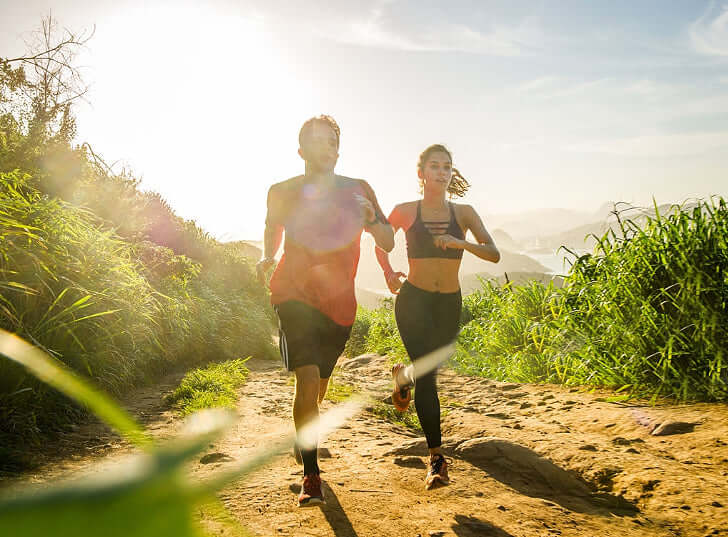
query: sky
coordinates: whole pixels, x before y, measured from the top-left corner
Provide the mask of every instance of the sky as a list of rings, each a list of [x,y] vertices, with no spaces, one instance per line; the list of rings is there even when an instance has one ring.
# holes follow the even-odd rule
[[[96,32],[76,60],[90,89],[86,102],[77,104],[78,143],[87,142],[108,161],[141,177],[141,188],[158,191],[183,218],[192,219],[220,240],[262,238],[268,186],[304,172],[298,152],[298,128],[309,117],[326,112],[336,118],[342,129],[338,173],[368,180],[386,213],[399,202],[418,198],[416,164],[419,153],[431,143],[445,143],[453,152],[454,164],[473,185],[463,201],[474,206],[488,224],[489,216],[555,207],[594,211],[608,201],[626,201],[638,204],[663,203],[716,194],[728,197],[728,2],[642,1],[579,2],[575,1],[353,1],[211,0],[205,3],[173,1],[0,0],[0,58],[23,54],[30,34],[49,11],[63,28]]]

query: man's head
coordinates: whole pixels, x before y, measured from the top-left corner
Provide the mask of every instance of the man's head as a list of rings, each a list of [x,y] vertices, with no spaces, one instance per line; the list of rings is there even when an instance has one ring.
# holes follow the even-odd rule
[[[338,158],[340,130],[338,125],[332,117],[325,115],[321,115],[307,120],[300,129],[299,136],[299,155],[306,161],[309,171],[320,173],[333,171]]]

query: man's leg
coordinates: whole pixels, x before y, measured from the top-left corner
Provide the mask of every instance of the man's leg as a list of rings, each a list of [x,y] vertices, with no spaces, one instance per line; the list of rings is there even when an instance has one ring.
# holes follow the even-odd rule
[[[315,426],[318,421],[319,414],[318,407],[318,400],[321,381],[319,374],[319,367],[315,365],[305,365],[295,369],[296,379],[296,384],[293,408],[293,415],[296,431],[299,432],[304,426],[311,425]],[[318,440],[316,436],[314,445],[308,444],[300,447],[304,468],[304,475],[319,473],[317,458],[317,446]]]
[[[327,391],[327,387],[329,382],[329,378],[320,378],[319,390],[318,397],[318,404],[320,405],[323,401],[325,397]]]

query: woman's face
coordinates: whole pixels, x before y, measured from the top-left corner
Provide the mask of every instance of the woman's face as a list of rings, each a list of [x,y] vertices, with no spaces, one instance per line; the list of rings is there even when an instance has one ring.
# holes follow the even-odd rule
[[[431,191],[434,193],[446,192],[450,184],[452,177],[452,164],[449,156],[446,152],[436,151],[429,155],[429,157],[425,163],[424,169],[418,169],[418,175],[423,181],[423,186],[426,191]]]

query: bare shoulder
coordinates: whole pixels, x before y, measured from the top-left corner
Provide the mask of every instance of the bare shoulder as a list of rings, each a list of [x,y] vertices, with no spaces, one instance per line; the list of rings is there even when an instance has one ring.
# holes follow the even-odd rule
[[[459,221],[470,221],[474,216],[478,216],[475,210],[472,205],[461,203],[457,203],[451,202],[454,209],[455,214]]]
[[[394,207],[393,212],[396,211],[404,215],[415,215],[417,207],[418,201],[418,200],[405,202],[398,204]]]
[[[303,175],[299,175],[274,184],[269,188],[269,194],[275,195],[280,194],[294,190],[299,187],[303,180],[304,176]]]

